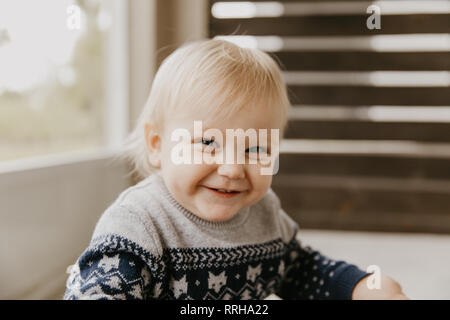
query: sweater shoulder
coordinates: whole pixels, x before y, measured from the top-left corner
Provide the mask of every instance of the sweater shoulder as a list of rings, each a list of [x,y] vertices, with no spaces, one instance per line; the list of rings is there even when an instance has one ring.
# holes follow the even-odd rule
[[[105,239],[122,239],[124,243],[131,243],[155,256],[160,256],[162,252],[161,242],[158,236],[154,221],[154,216],[157,216],[159,208],[158,204],[158,200],[154,192],[150,192],[152,188],[157,188],[153,179],[145,179],[139,183],[124,190],[118,197],[103,213],[97,223],[92,238],[91,245],[97,245]]]

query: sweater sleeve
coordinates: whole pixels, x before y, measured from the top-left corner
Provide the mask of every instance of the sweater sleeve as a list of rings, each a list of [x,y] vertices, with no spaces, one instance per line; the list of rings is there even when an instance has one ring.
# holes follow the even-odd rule
[[[284,275],[278,295],[284,299],[320,299],[343,300],[351,300],[352,296],[352,292],[357,283],[369,274],[354,265],[341,260],[334,260],[329,258],[318,251],[308,246],[303,246],[300,240],[297,237],[298,225],[280,208],[281,218],[285,220],[285,226],[290,226],[293,235],[287,246],[286,255],[284,261]]]
[[[62,299],[69,300],[87,299],[92,300],[114,300],[145,299],[150,289],[150,272],[148,267],[140,257],[131,250],[124,250],[124,248],[119,246],[115,246],[115,251],[112,246],[104,244],[118,239],[116,238],[108,237],[96,247],[89,247],[80,257],[75,264],[70,267],[70,274],[66,282],[66,291]]]

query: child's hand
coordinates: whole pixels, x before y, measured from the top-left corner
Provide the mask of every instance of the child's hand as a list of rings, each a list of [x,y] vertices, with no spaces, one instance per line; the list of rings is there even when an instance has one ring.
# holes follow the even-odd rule
[[[352,300],[409,300],[403,292],[400,284],[391,278],[385,275],[381,275],[381,285],[379,289],[375,288],[371,289],[367,286],[367,282],[368,276],[359,281],[355,287],[352,294]]]

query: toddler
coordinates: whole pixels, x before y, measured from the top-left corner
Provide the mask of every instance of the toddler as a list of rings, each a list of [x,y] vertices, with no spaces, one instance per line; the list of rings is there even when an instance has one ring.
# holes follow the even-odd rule
[[[164,60],[155,77],[149,97],[136,126],[127,141],[126,156],[134,163],[134,171],[143,178],[140,182],[124,191],[105,211],[98,222],[88,247],[71,267],[64,299],[262,299],[274,293],[284,299],[328,299],[387,298],[404,297],[398,284],[390,278],[383,278],[381,290],[370,291],[362,279],[369,275],[354,265],[328,258],[312,248],[302,245],[297,236],[299,227],[282,209],[279,199],[270,187],[277,168],[278,145],[287,124],[287,111],[290,106],[285,85],[276,62],[267,54],[257,49],[246,49],[222,40],[203,40],[185,44]],[[235,149],[234,136],[240,141]],[[235,150],[238,160],[234,159]]]

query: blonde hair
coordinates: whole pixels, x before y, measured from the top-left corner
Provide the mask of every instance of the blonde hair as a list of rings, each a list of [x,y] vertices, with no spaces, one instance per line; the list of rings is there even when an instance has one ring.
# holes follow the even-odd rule
[[[281,72],[276,62],[266,53],[258,49],[242,48],[228,41],[212,39],[190,42],[178,48],[164,60],[154,78],[150,94],[134,129],[126,139],[123,157],[130,161],[133,165],[131,174],[136,173],[143,179],[159,170],[150,164],[145,136],[144,125],[148,123],[162,131],[165,116],[179,114],[181,109],[201,115],[201,120],[207,121],[211,119],[225,119],[245,107],[264,108],[278,108],[280,116],[280,140],[283,136],[287,125],[287,113],[290,106],[286,86],[282,79]]]

